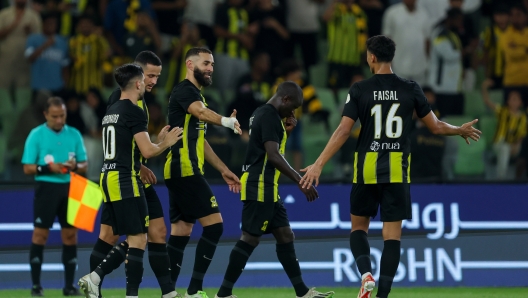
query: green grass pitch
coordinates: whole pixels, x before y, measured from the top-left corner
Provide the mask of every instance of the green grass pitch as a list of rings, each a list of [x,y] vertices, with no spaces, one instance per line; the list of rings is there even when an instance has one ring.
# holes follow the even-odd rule
[[[504,297],[513,298],[524,298],[528,297],[528,288],[394,288],[391,293],[390,298],[444,298],[448,297],[465,298],[500,298]],[[241,298],[295,298],[295,294],[292,288],[239,288],[234,290],[234,294]],[[13,298],[30,297],[28,288],[21,290],[0,290],[0,297],[5,298]],[[345,298],[356,297],[358,289],[354,288],[334,288],[335,293],[334,297],[339,298]],[[104,298],[120,298],[124,297],[125,289],[103,289]],[[140,289],[139,297],[144,298],[157,298],[161,297],[160,289],[146,289]],[[62,297],[62,291],[49,289],[44,291],[45,297]],[[214,298],[217,289],[206,289],[210,298]],[[321,291],[326,291],[331,290],[328,288],[317,288]]]

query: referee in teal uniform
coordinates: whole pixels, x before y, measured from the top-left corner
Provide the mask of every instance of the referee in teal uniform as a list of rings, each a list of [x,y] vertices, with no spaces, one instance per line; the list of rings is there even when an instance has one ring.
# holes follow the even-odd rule
[[[62,259],[65,272],[65,286],[63,290],[63,296],[84,296],[73,285],[75,271],[77,266],[77,229],[67,223],[67,208],[70,178],[69,172],[85,173],[87,167],[86,152],[81,134],[77,129],[66,125],[66,108],[62,98],[52,97],[47,102],[44,113],[47,122],[33,129],[26,140],[22,161],[24,173],[28,175],[35,175],[36,184],[34,202],[34,228],[30,253],[30,260],[31,274],[33,286],[31,290],[31,296],[44,296],[40,281],[40,276],[43,257],[43,249],[56,216],[58,217],[61,228],[61,236],[63,244]]]

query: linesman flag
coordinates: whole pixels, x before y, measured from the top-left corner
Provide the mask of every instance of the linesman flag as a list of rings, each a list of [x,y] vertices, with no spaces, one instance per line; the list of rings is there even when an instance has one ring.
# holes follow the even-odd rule
[[[71,225],[79,229],[84,230],[89,232],[93,232],[97,214],[102,202],[102,194],[100,190],[99,185],[83,177],[72,172],[70,172],[71,179],[70,183],[67,216],[67,222]]]

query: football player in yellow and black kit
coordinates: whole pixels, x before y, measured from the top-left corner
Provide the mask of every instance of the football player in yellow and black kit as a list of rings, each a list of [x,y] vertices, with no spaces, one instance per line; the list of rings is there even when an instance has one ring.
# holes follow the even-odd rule
[[[284,157],[286,142],[288,137],[297,123],[293,111],[302,106],[303,100],[303,92],[299,85],[290,81],[279,84],[275,95],[265,104],[255,110],[250,120],[250,136],[241,181],[241,199],[244,203],[242,214],[242,235],[232,251],[222,285],[216,297],[233,298],[232,290],[235,283],[240,276],[250,256],[264,234],[272,233],[277,242],[276,247],[277,256],[293,286],[297,297],[310,298],[333,298],[334,292],[320,293],[313,288],[309,289],[303,281],[299,264],[294,249],[294,236],[290,226],[285,207],[278,193],[278,180],[281,173],[298,183],[301,177],[288,163]],[[318,194],[315,188],[301,190],[310,202],[318,198]],[[287,118],[284,124],[282,118]]]
[[[367,61],[374,76],[363,81],[355,83],[350,89],[345,104],[342,120],[324,150],[314,164],[300,171],[307,171],[301,181],[302,188],[310,188],[313,182],[317,184],[323,165],[335,154],[348,138],[355,122],[359,119],[362,126],[355,153],[353,186],[350,196],[350,209],[352,228],[350,236],[350,244],[358,269],[362,276],[362,285],[357,298],[369,298],[376,284],[371,273],[370,247],[367,238],[370,218],[376,216],[379,207],[383,228],[384,248],[381,256],[379,286],[376,296],[380,298],[388,297],[400,258],[400,244],[402,220],[411,218],[410,177],[410,135],[414,125],[413,114],[414,110],[432,133],[440,135],[460,135],[469,143],[469,138],[477,141],[482,133],[471,126],[479,120],[475,120],[458,127],[438,120],[428,103],[423,91],[417,83],[399,77],[392,72],[391,63],[397,46],[389,37],[379,35],[367,39]]]
[[[193,226],[197,219],[203,227],[203,232],[196,248],[196,255],[192,277],[185,297],[207,297],[202,288],[203,279],[215,252],[217,244],[223,232],[223,222],[216,198],[204,177],[203,166],[205,160],[220,172],[232,191],[239,192],[240,182],[237,176],[233,174],[214,152],[211,147],[205,139],[207,123],[224,126],[233,130],[236,134],[241,134],[240,126],[235,117],[236,111],[229,117],[223,117],[207,108],[207,104],[200,92],[201,88],[211,85],[214,61],[210,50],[198,47],[188,50],[185,57],[187,73],[185,79],[173,88],[169,101],[168,117],[169,125],[183,127],[183,137],[182,142],[172,146],[167,158],[164,170],[165,183],[169,192],[171,231],[171,235],[168,241],[168,252],[170,257],[172,281],[175,285],[182,262],[184,250],[189,240]]]
[[[145,92],[145,86],[143,70],[138,64],[126,64],[116,69],[114,76],[121,90],[120,100],[108,108],[107,113],[102,122],[103,126],[103,146],[104,160],[100,181],[105,207],[109,210],[110,222],[114,235],[127,235],[128,250],[122,252],[126,255],[126,274],[127,278],[126,297],[137,297],[139,285],[142,279],[143,271],[143,256],[147,240],[146,234],[149,226],[148,206],[139,173],[141,165],[140,157],[150,158],[159,155],[182,138],[182,128],[174,127],[170,132],[168,126],[162,129],[165,136],[159,144],[151,143],[147,130],[147,118],[144,111],[138,106],[138,102]],[[85,293],[86,297],[95,298],[99,296],[99,284],[102,276],[114,270],[114,264],[105,260],[94,271],[79,280],[79,284]],[[163,297],[175,297],[176,293],[173,287],[169,287],[170,292],[165,293]],[[171,285],[170,281],[166,283]]]
[[[152,184],[157,183],[156,178],[152,171],[146,167],[147,159],[141,156],[141,162],[140,177],[145,186],[144,190],[148,208],[149,216],[148,241],[148,254],[149,262],[161,288],[163,294],[169,293],[174,290],[174,286],[169,284],[170,274],[169,259],[166,246],[166,229],[162,207],[160,200]],[[114,269],[118,268],[125,259],[124,253],[128,248],[128,243],[124,241],[114,248],[120,236],[114,234],[112,230],[110,213],[106,205],[103,205],[99,238],[94,246],[93,250],[90,257],[90,272],[95,270],[113,249],[112,258],[105,260],[113,265]],[[162,63],[159,57],[154,53],[150,51],[142,51],[136,57],[134,62],[142,67],[145,78],[145,91],[150,93],[157,82],[162,70]],[[121,89],[117,88],[110,96],[108,100],[107,109],[111,107],[114,103],[118,102],[121,96]],[[147,106],[142,98],[138,102],[138,107],[142,108],[145,112],[148,124],[149,116]],[[101,287],[104,277],[103,275],[99,284],[99,294],[101,298]],[[157,139],[161,140],[164,135],[160,135]]]

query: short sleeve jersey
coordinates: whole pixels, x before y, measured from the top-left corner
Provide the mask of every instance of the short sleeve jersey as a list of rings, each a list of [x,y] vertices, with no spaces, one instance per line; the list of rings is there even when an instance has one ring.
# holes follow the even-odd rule
[[[174,87],[169,98],[168,121],[171,128],[176,127],[183,127],[182,141],[177,143],[171,147],[167,157],[164,169],[164,179],[170,179],[176,177],[186,177],[196,175],[203,175],[204,153],[205,136],[207,125],[205,122],[201,121],[188,112],[189,106],[196,101],[201,101],[207,106],[204,98],[201,94],[199,89],[189,80],[185,79]]]
[[[66,125],[58,132],[51,129],[45,123],[33,129],[26,140],[22,160],[22,164],[34,164],[38,166],[44,166],[50,163],[66,163],[70,158],[75,157],[77,162],[83,162],[87,161],[87,155],[82,136],[76,128]],[[38,181],[56,183],[68,183],[70,180],[70,174],[47,174],[43,175],[36,175],[34,180]]]
[[[243,167],[243,174],[241,178],[241,200],[271,201],[275,202],[279,199],[278,190],[278,180],[280,176],[280,172],[272,164],[268,162],[268,157],[264,145],[267,142],[274,142],[279,144],[279,150],[280,154],[284,155],[287,136],[283,123],[277,110],[271,104],[265,104],[257,108],[250,119],[250,137]]]
[[[417,83],[399,77],[393,74],[376,75],[366,80],[356,83],[350,88],[343,113],[343,115],[357,121],[358,118],[362,125],[355,153],[353,183],[364,184],[391,183],[410,183],[410,136],[414,124],[412,112],[416,111],[418,117],[422,118],[429,114],[431,109],[423,92]]]
[[[110,198],[104,197],[105,201],[115,201],[140,196],[139,186],[140,152],[134,139],[134,135],[138,133],[147,131],[147,120],[143,110],[139,107],[133,104],[129,99],[120,100],[109,107],[105,116],[102,121],[103,133],[103,145],[104,161],[102,169],[100,184],[103,190],[109,190],[105,193],[109,194]]]

